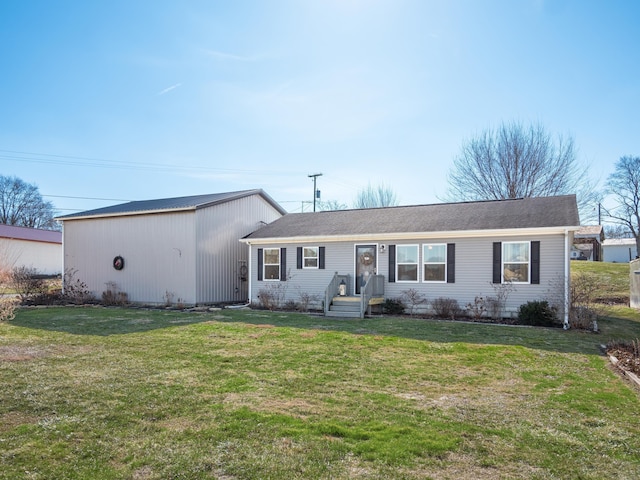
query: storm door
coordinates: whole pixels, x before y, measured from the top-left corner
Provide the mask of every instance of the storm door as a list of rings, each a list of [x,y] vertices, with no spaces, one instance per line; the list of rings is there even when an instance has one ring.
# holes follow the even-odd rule
[[[360,294],[361,287],[366,284],[367,281],[370,276],[376,273],[377,265],[377,258],[376,253],[377,249],[377,245],[355,245],[355,293]]]

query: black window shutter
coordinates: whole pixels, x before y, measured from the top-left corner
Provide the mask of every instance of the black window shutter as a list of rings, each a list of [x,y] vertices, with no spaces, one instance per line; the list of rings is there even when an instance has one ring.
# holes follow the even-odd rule
[[[297,269],[302,269],[303,267],[303,252],[302,247],[297,247]]]
[[[258,268],[257,277],[258,281],[262,281],[263,279],[263,249],[259,248],[257,252],[258,259],[257,257]]]
[[[493,242],[493,283],[501,283],[502,279],[502,258],[501,260],[502,247],[501,242]]]
[[[389,283],[395,283],[396,279],[396,271],[395,273],[396,267],[396,245],[388,245],[389,255],[389,266],[388,279]]]
[[[455,244],[450,242],[447,246],[447,283],[455,283]]]
[[[531,284],[540,284],[540,241],[531,241]]]
[[[319,247],[319,258],[318,262],[319,266],[319,269],[325,269],[325,247]]]
[[[286,248],[281,248],[280,251],[280,281],[286,281],[287,277],[286,264]]]

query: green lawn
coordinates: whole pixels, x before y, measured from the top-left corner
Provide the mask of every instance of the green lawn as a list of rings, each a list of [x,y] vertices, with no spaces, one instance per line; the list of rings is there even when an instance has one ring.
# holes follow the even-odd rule
[[[596,296],[598,300],[604,303],[620,303],[628,305],[630,293],[629,276],[630,272],[628,263],[595,262],[577,261],[571,261],[571,268],[572,275],[591,275],[598,279],[598,291]]]
[[[0,479],[157,479],[180,478],[234,479],[544,478],[623,479],[640,477],[640,394],[610,369],[598,346],[611,338],[640,336],[640,314],[617,306],[600,323],[601,333],[385,317],[360,320],[335,320],[299,314],[233,310],[205,313],[90,307],[70,308],[21,309],[14,320],[0,326]]]

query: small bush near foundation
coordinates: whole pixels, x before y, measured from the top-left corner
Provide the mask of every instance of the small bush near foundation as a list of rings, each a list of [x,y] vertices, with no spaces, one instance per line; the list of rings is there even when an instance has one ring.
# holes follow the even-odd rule
[[[548,327],[557,326],[556,310],[549,305],[548,301],[544,300],[545,301],[531,301],[524,304],[519,307],[518,318],[518,323],[523,325],[542,326]]]
[[[400,315],[404,314],[405,310],[405,306],[403,302],[399,299],[387,298],[382,305],[383,311],[385,314],[394,315]]]
[[[121,292],[115,282],[107,282],[107,289],[102,294],[102,301],[103,305],[110,306],[123,306],[128,304],[128,296],[126,292]]]
[[[418,307],[423,304],[427,302],[427,298],[415,289],[411,288],[402,292],[402,299],[409,307],[410,315],[413,315]]]
[[[569,324],[570,328],[582,330],[597,330],[597,322],[598,314],[593,308],[586,306],[575,306],[571,308],[569,315]]]
[[[47,289],[47,287],[43,279],[37,275],[37,271],[35,269],[23,266],[14,268],[11,272],[11,283],[23,303],[28,298],[44,294]]]
[[[274,310],[278,305],[277,300],[270,290],[265,288],[266,289],[260,289],[258,293],[259,307],[263,309],[270,310]]]
[[[435,298],[431,303],[432,307],[436,316],[440,318],[454,319],[462,315],[462,310],[459,306],[458,301],[455,299],[443,297]]]
[[[485,298],[481,296],[476,296],[473,303],[469,302],[466,306],[467,311],[468,311],[471,318],[477,321],[481,319],[484,315],[487,309],[486,304]]]
[[[95,298],[91,292],[90,292],[86,283],[75,277],[77,270],[71,269],[66,269],[63,278],[64,297],[66,301],[76,304],[95,303]]]
[[[299,307],[297,303],[293,300],[286,300],[282,308],[286,311],[295,311],[299,309]]]

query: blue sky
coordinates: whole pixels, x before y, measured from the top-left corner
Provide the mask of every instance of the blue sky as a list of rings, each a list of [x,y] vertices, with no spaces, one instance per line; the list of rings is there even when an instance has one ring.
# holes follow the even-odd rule
[[[32,184],[64,214],[134,200],[262,188],[291,212],[313,199],[313,183],[307,175],[317,173],[321,198],[351,205],[360,188],[383,183],[396,192],[400,204],[435,203],[446,194],[447,173],[463,142],[481,131],[509,121],[540,123],[551,133],[574,137],[586,175],[602,184],[620,156],[640,154],[640,1],[476,0],[172,1],[6,1],[0,3],[0,175],[15,175]]]

